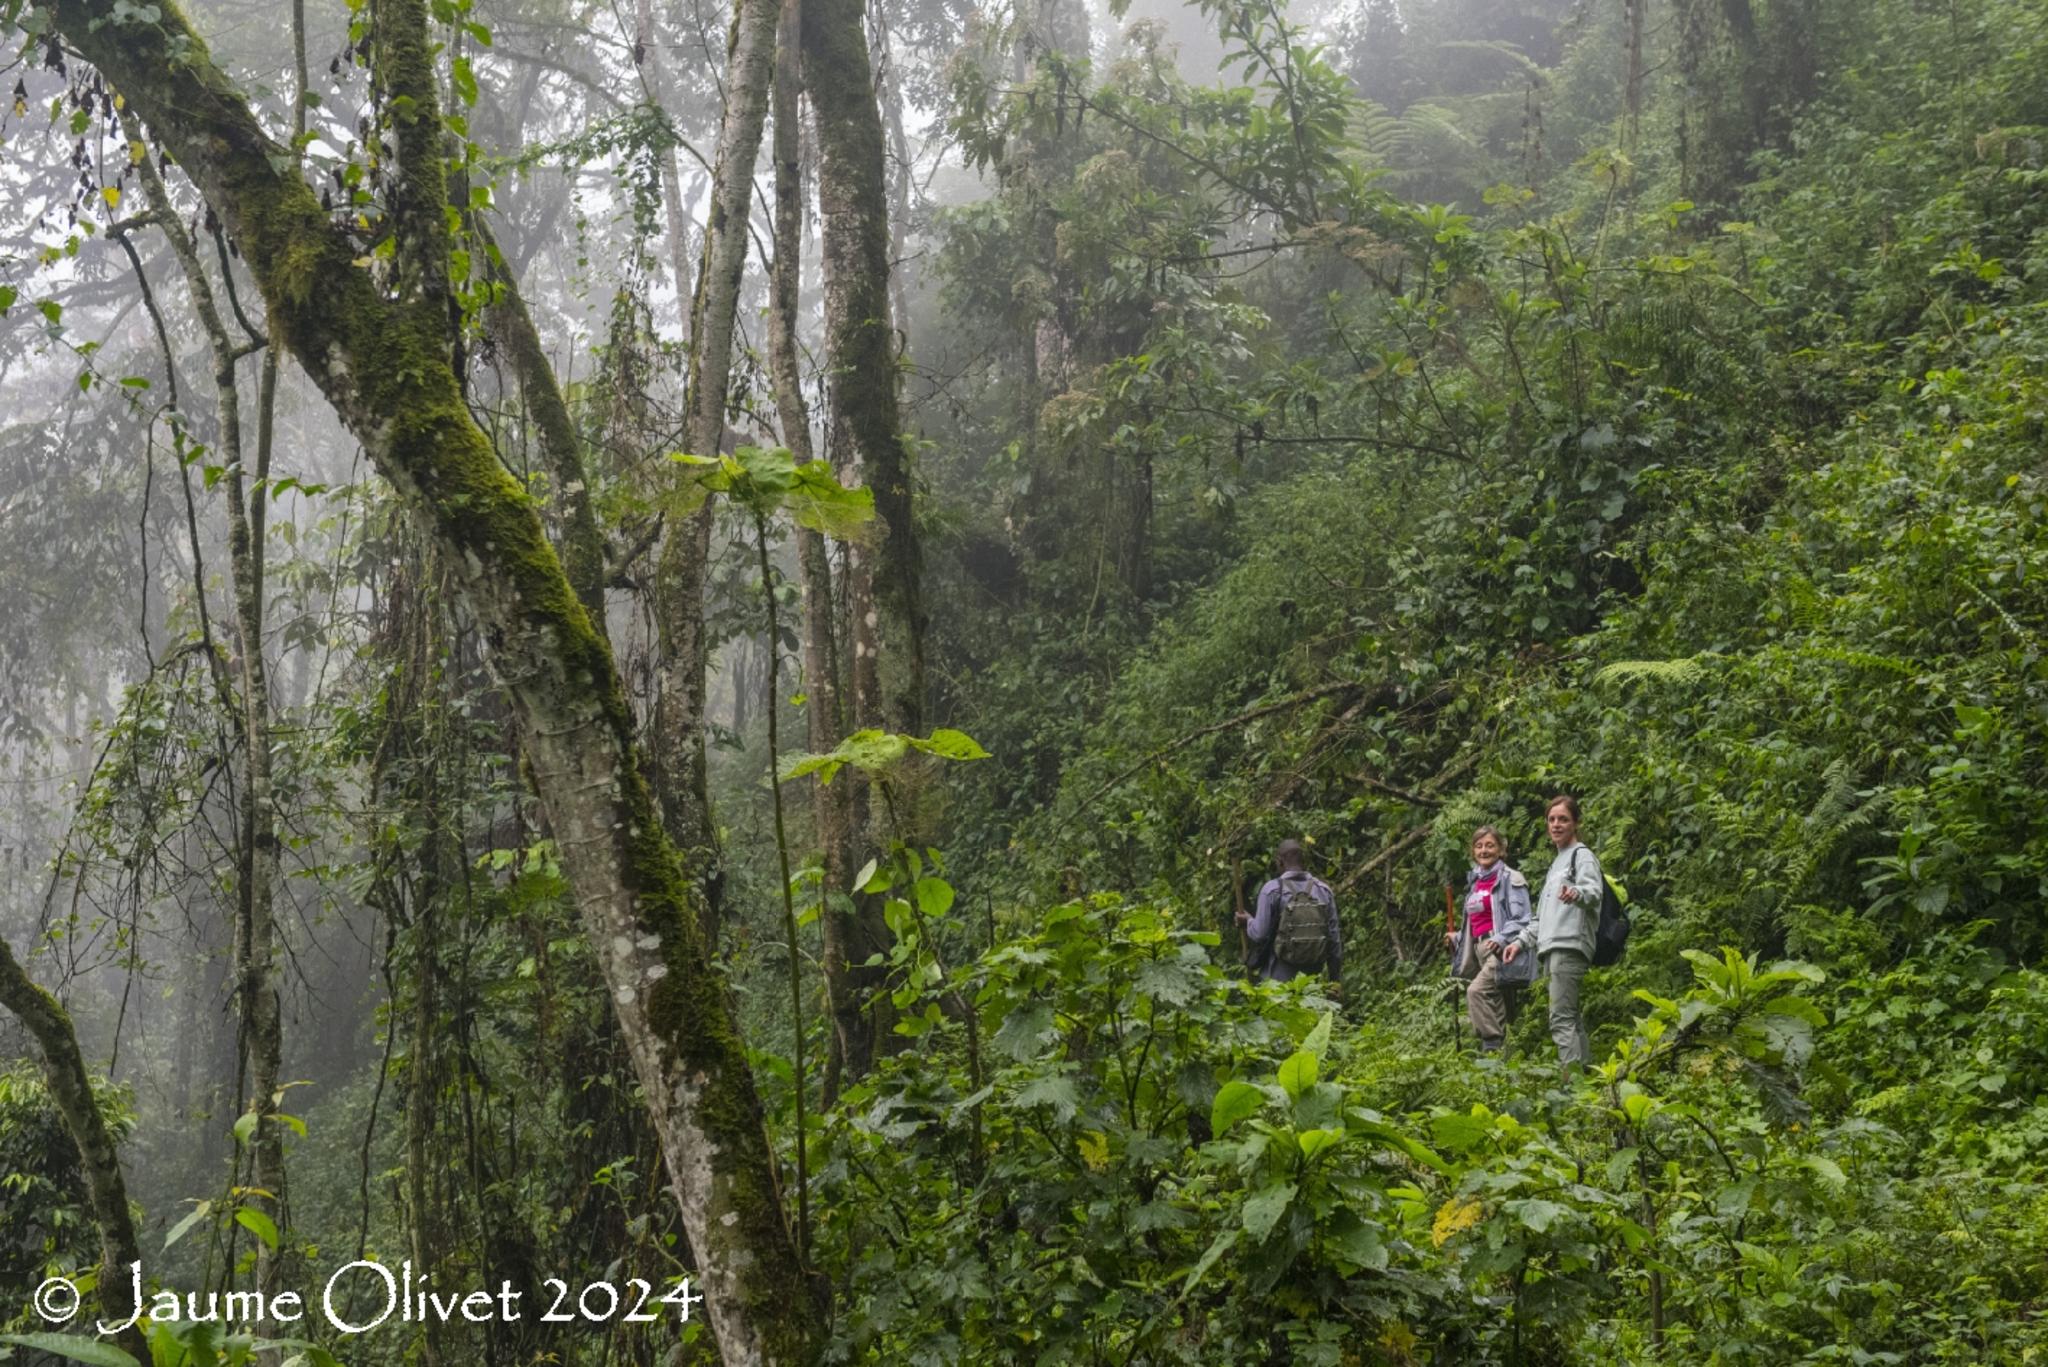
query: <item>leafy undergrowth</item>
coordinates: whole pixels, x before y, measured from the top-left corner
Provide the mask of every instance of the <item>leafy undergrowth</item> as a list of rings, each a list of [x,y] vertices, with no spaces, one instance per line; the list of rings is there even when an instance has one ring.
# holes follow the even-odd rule
[[[1859,983],[1832,983],[1812,965],[1692,952],[1690,985],[1672,998],[1642,992],[1632,1021],[1590,1074],[1560,1082],[1537,1009],[1524,1009],[1507,1063],[1457,1052],[1433,983],[1381,998],[1367,1020],[1349,1020],[1301,984],[1249,986],[1213,963],[1214,935],[1181,927],[1171,907],[1104,896],[1048,909],[1035,933],[999,946],[932,989],[972,996],[976,1029],[950,1015],[845,1098],[816,1141],[821,1260],[849,1287],[837,1351],[842,1360],[905,1362],[2023,1362],[2048,1347],[2048,1199],[2041,1190],[2048,1019],[2040,978],[1958,938],[1924,968]],[[1956,1018],[1975,1020],[1977,1043],[1957,1043]]]

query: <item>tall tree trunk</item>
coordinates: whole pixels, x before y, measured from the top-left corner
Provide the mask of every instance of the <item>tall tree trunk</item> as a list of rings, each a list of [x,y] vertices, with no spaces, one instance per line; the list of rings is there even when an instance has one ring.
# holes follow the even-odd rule
[[[885,4],[875,3],[869,16],[877,47],[876,96],[886,135],[889,157],[891,275],[889,294],[894,322],[899,329],[907,326],[907,300],[903,264],[906,258],[913,170],[904,117],[902,82]]]
[[[882,535],[878,546],[852,557],[854,720],[914,734],[924,730],[925,693],[920,549],[913,523],[910,475],[900,419],[895,346],[889,308],[890,244],[885,145],[858,0],[809,0],[800,20],[803,77],[817,116],[831,428],[873,493]]]
[[[116,1142],[99,1110],[69,1016],[55,998],[29,978],[4,938],[0,938],[0,1004],[17,1017],[33,1036],[42,1055],[45,1082],[79,1154],[93,1216],[101,1236],[101,1264],[97,1292],[110,1324],[127,1321],[136,1310],[130,1266],[140,1260],[139,1246],[129,1207]],[[132,1327],[116,1338],[121,1347],[142,1362],[150,1358],[141,1334]]]
[[[802,188],[799,50],[802,0],[781,0],[773,90],[774,234],[768,350],[775,400],[784,442],[800,464],[815,459],[808,408],[802,391],[797,322],[801,277]],[[872,954],[887,948],[887,940],[873,941],[866,918],[844,915],[833,900],[851,894],[853,839],[851,783],[825,784],[810,779],[814,817],[823,863],[821,928],[827,996],[832,1021],[823,1102],[831,1106],[842,1079],[865,1069],[873,1055],[872,1022],[863,1005],[881,984],[879,972],[863,967]],[[807,742],[812,754],[832,751],[846,733],[834,624],[834,598],[829,552],[820,532],[796,529],[802,603]]]
[[[737,0],[726,74],[726,102],[714,171],[712,196],[692,313],[690,370],[686,397],[685,444],[691,453],[714,456],[721,450],[738,300],[744,273],[753,178],[768,102],[776,18],[776,0]],[[712,529],[712,504],[708,502],[669,529],[657,564],[654,596],[659,636],[659,699],[651,727],[670,838],[693,852],[707,876],[708,941],[717,941],[716,835],[709,808],[704,735],[707,656],[703,600]]]
[[[798,16],[803,77],[816,116],[824,278],[829,450],[843,480],[855,475],[872,489],[882,537],[874,547],[849,546],[840,590],[848,621],[850,725],[917,734],[924,730],[925,695],[920,550],[914,526],[909,470],[900,419],[895,342],[889,311],[890,237],[884,140],[858,0],[806,0]],[[873,971],[857,968],[891,942],[879,898],[856,896],[850,914],[823,918],[840,938],[828,951],[828,984],[834,984],[834,1053],[828,1063],[828,1084],[857,1080],[891,1036],[886,1000],[876,992]],[[848,831],[866,828],[868,841],[880,849],[892,835],[916,836],[883,829],[884,809],[856,786],[844,798]]]
[[[264,528],[277,373],[274,348],[268,350],[259,385],[258,431],[253,463],[246,458],[236,366],[242,351],[230,334],[193,240],[177,213],[155,165],[145,156],[135,163],[153,218],[166,235],[183,273],[210,350],[229,525],[230,568],[234,594],[244,772],[239,815],[235,963],[250,1107],[257,1119],[250,1140],[251,1172],[245,1204],[267,1217],[281,1236],[287,1227],[282,1128],[275,1120],[282,1054],[281,1001],[275,978],[276,937],[274,898],[279,846],[272,776],[269,687],[264,650]],[[255,1261],[257,1289],[267,1298],[275,1291],[282,1240],[277,1247],[259,1239]],[[140,143],[141,130],[132,114],[123,112],[124,129],[131,143]]]
[[[397,0],[378,6],[376,59],[408,101],[398,147],[393,220],[407,232],[395,290],[380,289],[292,167],[290,152],[271,140],[173,3],[153,23],[117,20],[111,0],[50,0],[36,9],[143,116],[227,224],[265,295],[272,341],[285,343],[434,542],[493,647],[492,662],[521,721],[536,786],[589,941],[610,990],[696,1253],[711,1326],[727,1364],[810,1362],[822,1343],[822,1325],[782,1210],[777,1172],[741,1039],[711,966],[694,911],[695,892],[659,822],[638,764],[629,711],[609,649],[575,596],[528,497],[502,468],[470,415],[449,357],[452,319],[432,274],[446,269],[445,181],[438,152],[440,121],[421,5]]]

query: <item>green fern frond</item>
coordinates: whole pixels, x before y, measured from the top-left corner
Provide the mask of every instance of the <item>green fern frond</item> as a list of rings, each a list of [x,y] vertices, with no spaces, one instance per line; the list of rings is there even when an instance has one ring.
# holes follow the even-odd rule
[[[1595,683],[1604,683],[1642,679],[1658,683],[1674,684],[1695,682],[1705,674],[1704,660],[1711,658],[1711,651],[1690,657],[1670,660],[1645,660],[1616,662],[1603,667],[1595,676]]]

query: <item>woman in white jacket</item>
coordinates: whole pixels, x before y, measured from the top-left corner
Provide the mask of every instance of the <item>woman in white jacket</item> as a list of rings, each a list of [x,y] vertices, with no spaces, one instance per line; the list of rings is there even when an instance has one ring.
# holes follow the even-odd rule
[[[1556,853],[1542,889],[1533,921],[1506,950],[1502,961],[1511,964],[1520,953],[1536,951],[1549,977],[1549,1027],[1565,1072],[1590,1063],[1590,1043],[1581,1015],[1580,988],[1592,960],[1603,887],[1602,871],[1595,853],[1577,840],[1581,810],[1575,798],[1559,794],[1546,807],[1546,827]]]

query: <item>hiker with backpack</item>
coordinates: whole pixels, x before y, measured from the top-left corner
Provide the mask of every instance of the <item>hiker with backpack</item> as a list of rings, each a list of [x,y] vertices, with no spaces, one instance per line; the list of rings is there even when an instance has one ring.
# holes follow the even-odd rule
[[[1536,960],[1525,956],[1520,963],[1509,963],[1511,948],[1529,924],[1532,912],[1525,876],[1505,861],[1505,842],[1496,828],[1486,824],[1475,829],[1470,846],[1473,865],[1467,874],[1462,923],[1457,931],[1445,931],[1453,976],[1466,982],[1466,1010],[1482,1055],[1503,1049],[1510,1014],[1509,993],[1534,980]]]
[[[1544,966],[1549,979],[1549,1026],[1564,1071],[1590,1064],[1590,1043],[1581,1012],[1580,992],[1585,974],[1594,963],[1608,887],[1596,854],[1578,841],[1580,804],[1571,796],[1561,795],[1551,798],[1545,813],[1546,827],[1556,853],[1542,889],[1534,919],[1504,951],[1503,962],[1510,965],[1521,955],[1534,951]],[[1618,957],[1618,946],[1611,957],[1602,955],[1607,963]]]
[[[1327,981],[1332,995],[1342,995],[1342,943],[1334,893],[1327,883],[1307,872],[1304,845],[1299,839],[1282,840],[1273,853],[1279,875],[1262,885],[1253,911],[1238,910],[1234,915],[1247,944],[1247,965],[1253,977],[1282,983],[1305,973],[1319,974]]]

